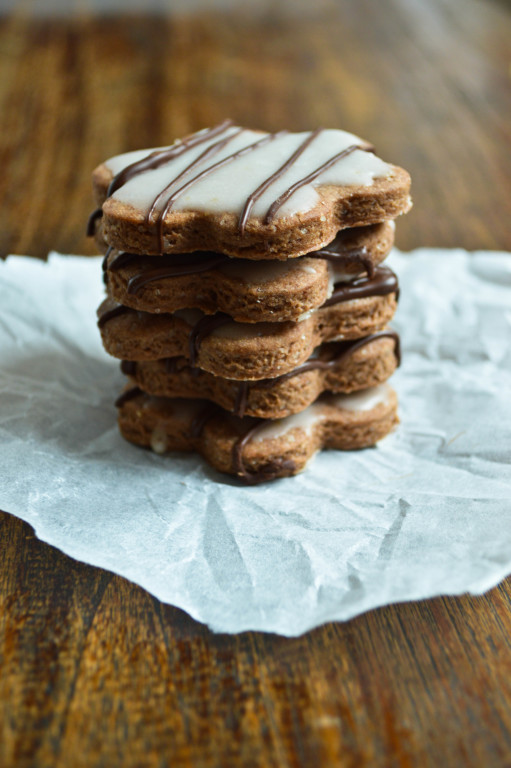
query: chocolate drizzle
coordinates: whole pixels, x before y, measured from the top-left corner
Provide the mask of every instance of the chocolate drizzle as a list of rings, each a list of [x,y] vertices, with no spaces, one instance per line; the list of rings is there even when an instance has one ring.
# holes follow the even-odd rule
[[[281,458],[277,458],[271,461],[254,474],[247,469],[243,459],[243,452],[246,446],[267,424],[271,423],[272,419],[261,419],[234,443],[232,451],[233,468],[240,479],[248,485],[252,485],[276,478],[278,476],[289,476],[297,469],[294,461]],[[398,364],[400,364],[400,343],[398,333],[389,330],[376,333],[361,339],[345,343],[346,345],[340,354],[330,361],[310,360],[290,372],[275,379],[256,382],[260,386],[273,386],[277,383],[306,371],[317,369],[327,370],[335,367],[361,347],[377,339],[387,337],[393,339],[395,344],[394,349]],[[238,400],[244,399],[246,405],[249,382],[242,382],[239,392],[243,392],[242,398],[238,396]]]
[[[177,357],[173,357],[171,358],[166,358],[164,361],[165,372],[170,375],[171,374],[176,374],[179,370],[178,362],[179,358]]]
[[[202,340],[213,332],[217,328],[228,323],[233,321],[232,317],[224,313],[217,313],[214,315],[207,315],[203,317],[195,324],[190,333],[189,338],[189,355],[191,366],[195,366],[198,353]]]
[[[133,178],[142,173],[150,170],[154,170],[166,164],[187,151],[199,145],[220,134],[232,125],[232,120],[228,119],[213,128],[193,134],[179,142],[166,149],[154,151],[144,158],[131,164],[116,174],[110,183],[107,192],[107,198]]]
[[[171,181],[155,198],[149,209],[145,220],[149,223],[153,214],[156,210],[158,204],[171,187],[193,169],[222,150],[226,145],[242,132],[243,129],[240,128],[226,137],[216,142],[207,148],[194,160],[187,166],[175,177]]]
[[[158,246],[158,253],[163,254],[165,245],[164,240],[164,221],[176,200],[193,185],[220,168],[264,146],[289,132],[285,131],[273,134],[267,134],[262,138],[225,157],[202,170],[176,189],[171,191],[178,181],[182,180],[195,169],[219,152],[231,141],[240,135],[245,129],[233,129],[227,136],[209,146],[156,195],[149,207],[145,220],[147,225],[154,223]],[[193,148],[223,133],[232,127],[232,120],[227,120],[213,128],[191,136],[165,150],[158,150],[128,166],[114,176],[108,187],[106,198],[108,198],[121,187],[139,174],[159,168]],[[333,165],[357,150],[373,152],[374,148],[368,145],[353,144],[334,155],[314,170],[293,184],[271,204],[263,218],[264,224],[270,224],[278,211],[297,190],[314,180]],[[243,235],[253,206],[266,190],[292,166],[323,129],[317,129],[309,134],[301,144],[285,162],[273,173],[264,180],[247,198],[238,221],[238,231]],[[87,234],[94,234],[96,220],[102,215],[102,210],[98,209],[90,215]]]
[[[146,171],[154,170],[166,164],[190,149],[205,142],[226,130],[232,124],[232,120],[228,119],[211,129],[190,136],[179,143],[165,150],[158,150],[124,168],[114,176],[107,189],[106,198],[110,197],[116,191],[133,178]],[[102,208],[97,208],[89,217],[86,232],[87,236],[93,236],[95,232],[95,222],[103,216]]]
[[[232,449],[232,458],[233,468],[237,476],[247,485],[253,485],[273,479],[279,476],[290,476],[296,469],[296,465],[294,461],[278,457],[264,465],[259,471],[254,473],[247,470],[243,458],[243,450],[253,437],[265,427],[272,420],[268,419],[261,419],[235,442]]]
[[[102,272],[106,272],[108,268],[108,260],[111,253],[113,249],[112,246],[109,246],[106,252],[102,262]]]
[[[229,261],[229,257],[227,255],[211,253],[208,259],[205,254],[198,253],[192,254],[180,254],[170,258],[165,265],[150,270],[146,270],[129,278],[126,289],[128,294],[137,295],[143,287],[152,282],[162,279],[166,279],[183,275],[196,274],[213,269]],[[166,257],[159,256],[158,261]]]
[[[100,329],[110,320],[116,317],[121,315],[130,313],[132,311],[130,309],[120,304],[117,304],[110,309],[107,309],[100,314],[98,319],[97,324]]]
[[[267,144],[283,134],[283,132],[275,134],[269,134],[258,141],[243,148],[208,167],[198,174],[190,179],[169,196],[162,210],[159,214],[156,221],[160,249],[160,253],[163,253],[164,244],[163,239],[163,222],[167,214],[171,209],[175,201],[186,191],[196,183],[220,168],[249,153]]]
[[[335,155],[309,174],[296,182],[292,185],[281,195],[273,202],[268,210],[264,219],[264,224],[269,224],[274,218],[277,212],[298,189],[313,181],[323,172],[340,160],[349,155],[356,150],[373,151],[372,147],[365,146],[354,144]]]
[[[267,419],[259,419],[245,434],[240,436],[234,443],[232,449],[232,461],[234,472],[242,482],[248,485],[252,485],[273,479],[279,476],[292,474],[296,469],[296,465],[293,461],[279,458],[269,462],[256,473],[248,472],[243,460],[243,451],[248,442],[271,420]],[[195,440],[201,436],[208,421],[217,416],[221,416],[225,413],[219,406],[213,403],[207,403],[197,414],[192,421],[189,432],[190,439]]]
[[[103,282],[105,286],[108,286],[108,274],[107,270],[108,266],[108,260],[113,248],[109,245],[105,254],[104,258],[102,262]]]
[[[250,389],[251,382],[245,380],[239,382],[238,389],[233,409],[233,413],[240,417],[244,417],[248,401],[248,397]]]
[[[138,271],[127,280],[126,293],[139,296],[140,290],[150,283],[160,280],[170,279],[174,277],[200,273],[214,269],[232,261],[227,255],[213,252],[195,252],[188,254],[167,254],[151,257],[142,257],[138,254],[120,252],[110,264],[107,263],[108,257],[113,250],[110,246],[103,262],[103,270],[117,271],[135,264]],[[308,254],[302,258],[321,258],[337,265],[342,265],[354,262],[359,262],[370,278],[374,277],[375,269],[372,259],[365,246],[359,247],[351,247],[343,245],[339,236],[326,248]]]
[[[365,275],[347,283],[339,283],[334,286],[334,290],[331,297],[324,302],[321,308],[325,308],[339,303],[367,297],[378,296],[383,296],[395,292],[397,301],[399,290],[397,277],[391,269],[385,266],[379,266],[374,270],[373,277],[370,278]]]
[[[230,142],[244,130],[240,128],[228,136],[209,147],[194,160],[167,185],[155,198],[152,203],[146,216],[146,223],[150,224],[152,215],[155,211],[158,204],[164,196],[166,192],[187,174],[202,163],[222,150],[226,144]],[[163,222],[173,203],[177,197],[195,181],[200,179],[205,174],[205,170],[200,174],[191,180],[181,188],[169,195],[160,212],[157,212],[155,221],[159,252],[163,255],[164,247]],[[210,167],[213,169],[223,164],[223,160]]]
[[[317,129],[308,136],[305,140],[281,167],[264,181],[247,199],[238,223],[238,229],[241,236],[244,234],[246,224],[254,204],[271,185],[275,181],[283,175],[296,161],[319,134],[322,129]]]
[[[138,260],[140,260],[140,255],[126,252],[119,252],[109,266],[107,267],[108,271],[115,272],[132,264]]]
[[[124,391],[117,399],[114,404],[117,408],[122,407],[125,403],[133,399],[144,392],[137,386],[131,388]]]
[[[120,364],[120,369],[122,373],[128,376],[135,376],[137,368],[137,363],[134,361],[122,360]]]
[[[300,374],[312,370],[332,370],[352,355],[355,351],[380,338],[390,338],[394,340],[394,349],[398,367],[401,361],[400,342],[399,336],[395,331],[389,330],[376,332],[360,339],[337,342],[333,342],[339,346],[339,352],[332,359],[327,361],[313,358],[308,360],[304,363],[296,368],[274,379],[267,379],[256,383],[264,387],[272,387],[276,384]]]
[[[337,266],[344,266],[354,261],[359,263],[366,271],[369,278],[374,277],[375,270],[375,266],[370,254],[365,246],[349,248],[345,246],[343,250],[338,246],[334,249],[336,242],[335,240],[329,247],[307,254],[307,257],[324,259]]]
[[[238,417],[243,417],[245,413],[251,386],[266,389],[270,389],[289,379],[306,372],[314,370],[333,370],[348,359],[355,351],[380,338],[390,338],[394,340],[394,350],[398,368],[401,362],[400,338],[397,332],[389,329],[371,334],[361,339],[335,342],[338,350],[337,354],[330,360],[323,360],[315,358],[311,358],[301,365],[290,371],[277,377],[270,379],[259,380],[255,382],[240,381],[233,411]]]
[[[86,229],[86,236],[91,237],[95,235],[96,227],[96,222],[102,217],[103,213],[101,208],[96,208],[90,215],[87,222]]]

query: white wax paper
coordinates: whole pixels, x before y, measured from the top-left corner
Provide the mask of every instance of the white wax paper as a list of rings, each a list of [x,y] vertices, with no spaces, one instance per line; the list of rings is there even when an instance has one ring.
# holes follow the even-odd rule
[[[318,454],[301,476],[247,488],[209,468],[198,456],[183,454],[161,457],[128,444],[118,435],[114,402],[123,382],[118,363],[103,352],[94,316],[103,292],[99,258],[51,256],[48,263],[15,256],[0,264],[0,507],[30,523],[38,536],[75,558],[119,573],[218,631],[264,630],[294,636],[327,621],[347,619],[382,604],[446,594],[482,593],[511,572],[511,254],[422,249],[410,254],[393,253],[388,261],[399,274],[403,293],[394,325],[402,334],[403,365],[392,379],[400,397],[401,426],[375,448],[348,453],[330,451]]]

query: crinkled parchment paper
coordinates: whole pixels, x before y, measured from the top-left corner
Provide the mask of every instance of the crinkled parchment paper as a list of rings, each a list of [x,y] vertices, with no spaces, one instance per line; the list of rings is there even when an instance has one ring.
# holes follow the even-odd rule
[[[388,261],[400,275],[402,294],[394,325],[402,334],[404,364],[392,379],[401,401],[399,429],[375,448],[351,453],[331,452],[319,453],[301,476],[247,488],[212,471],[198,456],[181,454],[164,457],[133,447],[119,437],[113,402],[124,381],[117,363],[103,352],[95,322],[95,310],[103,294],[99,258],[51,256],[48,264],[15,256],[0,264],[0,507],[32,524],[38,536],[79,560],[112,570],[139,584],[164,601],[180,607],[216,631],[235,632],[253,629],[296,635],[329,620],[346,619],[383,604],[444,594],[481,593],[511,572],[511,254],[422,249],[410,254],[393,253]]]

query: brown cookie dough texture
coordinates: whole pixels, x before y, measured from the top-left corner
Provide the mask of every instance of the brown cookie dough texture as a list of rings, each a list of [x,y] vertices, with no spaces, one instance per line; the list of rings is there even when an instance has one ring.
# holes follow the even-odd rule
[[[218,471],[237,475],[249,483],[298,474],[317,451],[330,448],[350,450],[372,446],[391,431],[398,422],[396,394],[386,383],[377,387],[352,395],[328,396],[321,398],[302,412],[284,419],[258,422],[249,418],[240,419],[219,409],[205,401],[174,400],[169,398],[156,398],[137,390],[119,406],[119,425],[122,435],[129,441],[159,453],[175,450],[197,451]]]
[[[271,134],[239,128],[227,121],[212,129],[187,137],[171,147],[111,158],[93,172],[94,198],[102,210],[101,225],[103,240],[116,249],[143,254],[180,253],[202,250],[220,252],[236,258],[257,259],[289,259],[318,250],[332,241],[341,229],[376,224],[404,213],[410,209],[410,177],[404,169],[384,163],[371,153],[371,147],[361,139],[345,132],[320,130],[301,134],[287,133]]]
[[[180,254],[178,263],[175,256],[145,256],[121,253],[116,250],[110,253],[105,262],[109,295],[120,304],[150,313],[172,312],[186,308],[196,308],[207,314],[225,312],[239,322],[279,322],[297,320],[304,313],[321,306],[329,296],[336,281],[367,272],[372,274],[391,249],[394,239],[393,221],[375,225],[345,230],[322,252],[283,262],[258,262],[230,258],[208,253]],[[193,257],[195,268],[189,264]],[[212,268],[202,269],[210,263]],[[177,274],[188,269],[189,273]]]
[[[135,363],[123,361],[121,368],[130,377],[131,383],[151,395],[175,398],[207,399],[238,415],[272,419],[283,418],[303,410],[312,403],[325,391],[347,394],[378,385],[387,380],[395,370],[399,360],[399,343],[397,335],[385,331],[357,342],[338,342],[322,345],[306,363],[288,374],[277,378],[250,382],[224,379],[203,371],[192,369],[185,357]]]
[[[367,297],[320,308],[300,322],[243,324],[230,322],[215,329],[202,339],[194,361],[195,366],[215,375],[230,379],[245,380],[271,378],[287,373],[305,361],[317,346],[326,341],[358,339],[385,328],[393,317],[397,305],[395,293],[386,295]],[[193,328],[200,320],[200,313],[187,309],[173,314],[153,314],[124,309],[122,313],[106,321],[100,329],[104,347],[109,354],[120,359],[135,361],[144,361],[179,356],[190,359],[193,345],[192,336]],[[115,308],[113,303],[107,298],[98,310],[99,318]]]
[[[411,206],[409,198],[409,176],[403,169],[395,168],[389,178],[375,182],[370,193],[366,187],[351,187],[340,200],[338,190],[330,187],[322,189],[322,199],[313,211],[293,216],[293,222],[265,225],[259,221],[252,222],[244,236],[240,238],[236,228],[238,218],[235,214],[208,215],[190,211],[175,213],[165,219],[164,238],[164,253],[179,253],[200,250],[214,250],[236,258],[263,260],[294,258],[317,250],[331,242],[340,229],[378,223],[387,219],[392,219],[408,211]],[[103,205],[103,230],[105,240],[115,248],[138,253],[157,254],[159,250],[154,235],[143,214],[132,207],[109,198]]]
[[[394,243],[394,219],[410,208],[410,178],[405,170],[380,160],[368,143],[350,133],[334,130],[271,134],[238,127],[228,120],[162,148],[121,154],[98,166],[92,175],[96,209],[87,228],[105,255],[103,266],[107,297],[98,310],[98,324],[106,351],[120,360],[129,383],[117,401],[120,432],[128,441],[160,453],[176,450],[197,451],[213,467],[251,484],[300,472],[315,452],[330,448],[349,450],[371,446],[390,432],[398,422],[396,395],[386,382],[399,363],[399,338],[387,326],[397,308],[398,282],[392,271],[381,265]]]

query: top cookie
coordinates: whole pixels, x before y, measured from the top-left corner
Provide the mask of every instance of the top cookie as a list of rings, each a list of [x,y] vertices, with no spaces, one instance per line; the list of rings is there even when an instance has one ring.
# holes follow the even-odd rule
[[[322,130],[299,133],[281,132],[273,134],[241,128],[226,121],[216,127],[193,134],[165,148],[132,152],[112,158],[96,168],[93,177],[95,200],[103,208],[90,218],[93,224],[101,215],[102,233],[107,243],[117,249],[144,254],[153,254],[213,250],[235,257],[259,259],[285,259],[302,255],[327,245],[343,228],[372,224],[396,217],[410,208],[408,172],[384,162],[374,155],[370,145],[353,134],[338,130]]]

